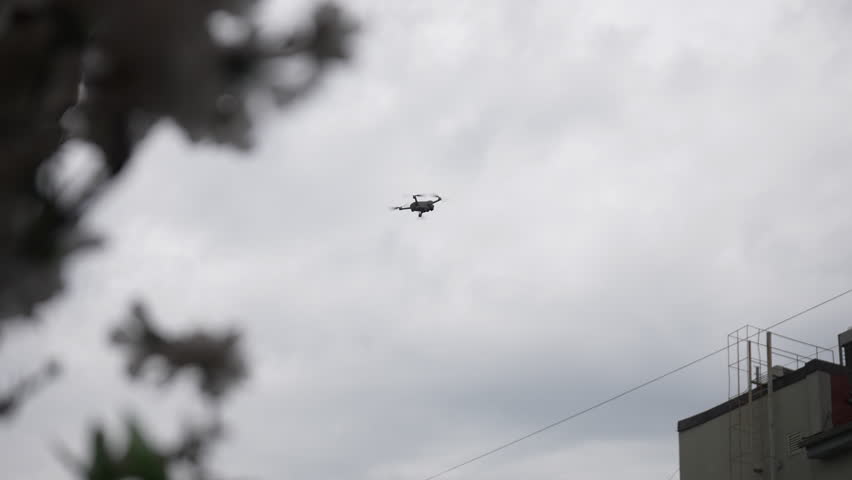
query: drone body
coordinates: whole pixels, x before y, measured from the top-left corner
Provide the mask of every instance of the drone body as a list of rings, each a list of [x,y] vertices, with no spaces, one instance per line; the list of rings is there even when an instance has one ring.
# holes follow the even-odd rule
[[[441,201],[441,197],[435,194],[429,195],[421,194],[413,195],[414,201],[407,206],[392,207],[393,210],[410,210],[418,213],[418,217],[422,218],[423,214],[434,210],[434,204]],[[418,198],[426,196],[432,196],[436,198],[430,200],[422,200]]]

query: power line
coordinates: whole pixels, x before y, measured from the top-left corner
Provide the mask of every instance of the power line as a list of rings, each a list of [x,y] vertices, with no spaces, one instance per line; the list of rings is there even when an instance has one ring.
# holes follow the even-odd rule
[[[785,323],[801,316],[823,306],[848,294],[852,293],[852,289],[850,289],[845,291],[819,303],[799,312],[776,323],[765,328],[764,330],[770,330]]]
[[[727,350],[727,345],[695,360],[654,378],[636,386],[617,395],[609,398],[589,407],[523,436],[514,440],[445,470],[432,476],[428,477],[423,480],[431,480],[481,459],[538,434],[562,424],[591,411],[603,406],[642,388],[689,367],[704,360]]]
[[[625,391],[561,419],[548,425],[472,458],[426,478],[423,480],[432,480],[486,457],[557,426],[567,422],[584,414],[601,407],[627,395],[714,356],[728,349],[728,345],[709,353],[699,358],[651,379]],[[788,317],[787,317],[763,330],[768,330],[779,326],[851,293],[852,288]]]
[[[677,468],[668,478],[668,480],[672,480],[678,473],[679,472],[679,468]]]

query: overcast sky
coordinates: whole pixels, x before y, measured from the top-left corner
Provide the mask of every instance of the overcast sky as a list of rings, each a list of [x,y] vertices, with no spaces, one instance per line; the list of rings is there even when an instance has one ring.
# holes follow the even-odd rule
[[[52,354],[64,360],[68,374],[35,397],[0,434],[4,479],[45,480],[67,476],[49,448],[60,441],[78,451],[90,422],[102,419],[114,428],[124,412],[138,412],[163,440],[175,437],[184,418],[201,415],[189,381],[164,391],[126,382],[121,354],[107,345],[104,335],[134,297],[146,298],[163,327],[175,332],[201,324],[244,327],[252,378],[224,409],[233,431],[215,458],[223,472],[253,479],[420,480],[725,345],[727,333],[747,323],[763,327],[852,286],[852,111],[852,8],[844,1],[775,0],[692,2],[657,0],[424,1],[360,0],[346,3],[365,24],[353,63],[334,72],[319,93],[286,114],[265,116],[250,155],[191,145],[170,125],[161,125],[144,144],[128,173],[91,220],[110,236],[109,249],[74,262],[68,293],[44,309],[45,326],[11,333],[0,349],[0,380],[9,382]],[[676,422],[727,399],[724,354],[446,476],[453,479],[610,479],[665,480],[678,467]],[[852,322],[852,295],[781,327],[777,332],[829,347]],[[268,0],[263,21],[273,29],[298,23],[310,3]],[[387,209],[420,192],[439,192],[445,200],[423,219]],[[82,146],[70,152],[71,159],[89,154]]]

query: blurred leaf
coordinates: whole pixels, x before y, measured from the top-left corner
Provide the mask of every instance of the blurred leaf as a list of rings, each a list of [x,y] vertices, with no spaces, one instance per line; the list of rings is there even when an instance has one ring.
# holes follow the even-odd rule
[[[91,464],[88,468],[87,478],[90,480],[109,480],[118,478],[120,474],[111,455],[106,441],[105,434],[99,427],[92,432],[92,445],[91,443],[92,455]]]
[[[101,426],[95,426],[90,433],[90,459],[81,462],[70,458],[70,455],[64,454],[66,463],[71,466],[72,470],[86,480],[168,480],[170,476],[170,468],[181,462],[188,462],[193,465],[199,478],[205,478],[200,461],[200,452],[206,450],[209,444],[220,437],[221,426],[216,422],[206,428],[187,432],[176,447],[170,448],[155,445],[147,437],[138,422],[132,418],[125,421],[127,442],[110,442]]]
[[[122,461],[125,476],[130,477],[136,477],[142,480],[166,480],[168,476],[167,472],[168,462],[166,457],[158,452],[149,445],[138,425],[134,422],[128,423],[129,437],[129,443],[127,451]]]
[[[124,325],[120,326],[113,331],[111,337],[112,342],[124,348],[128,356],[127,371],[130,378],[139,378],[145,365],[155,358],[161,360],[161,383],[169,383],[180,370],[193,370],[200,373],[199,387],[202,392],[211,398],[218,399],[232,387],[241,382],[247,376],[247,369],[239,347],[240,334],[234,330],[217,334],[200,330],[171,338],[158,331],[153,325],[147,310],[142,303],[137,302],[132,305],[130,314]]]

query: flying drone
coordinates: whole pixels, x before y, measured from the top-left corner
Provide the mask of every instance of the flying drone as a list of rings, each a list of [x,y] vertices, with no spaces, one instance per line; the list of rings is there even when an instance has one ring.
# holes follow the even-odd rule
[[[438,194],[413,194],[414,202],[406,206],[390,207],[394,210],[410,210],[414,212],[418,212],[418,217],[422,218],[423,214],[434,210],[434,204],[442,200]],[[433,199],[425,200],[421,200],[420,197],[434,197]]]

